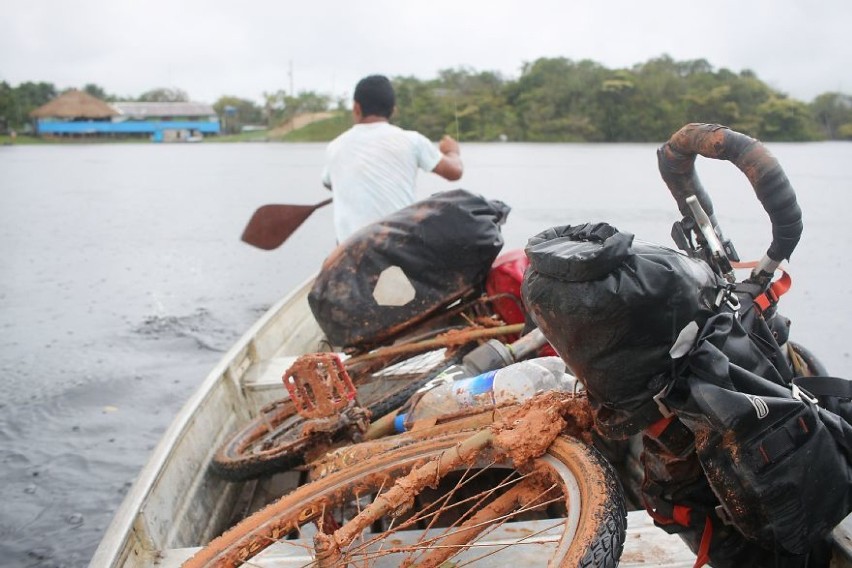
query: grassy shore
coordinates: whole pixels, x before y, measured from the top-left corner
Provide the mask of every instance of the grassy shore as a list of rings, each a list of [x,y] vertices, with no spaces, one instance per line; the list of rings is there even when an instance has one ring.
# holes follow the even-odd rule
[[[0,145],[22,145],[41,144],[50,143],[50,141],[35,136],[23,135],[18,135],[14,138],[8,135],[0,134]]]
[[[283,132],[278,128],[267,130],[204,138],[206,141],[221,143],[238,142],[328,142],[347,129],[352,125],[351,113],[345,112],[340,112],[329,118],[316,121],[296,129]]]

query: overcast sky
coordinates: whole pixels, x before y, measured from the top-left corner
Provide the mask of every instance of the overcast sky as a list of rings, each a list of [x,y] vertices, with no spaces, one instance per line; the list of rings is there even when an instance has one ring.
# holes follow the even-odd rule
[[[807,103],[824,91],[852,92],[852,0],[735,0],[656,2],[652,0],[340,0],[13,0],[4,3],[0,43],[0,78],[15,86],[24,81],[48,81],[61,89],[95,83],[111,94],[134,97],[157,86],[184,89],[193,100],[212,103],[224,94],[261,101],[263,92],[312,90],[349,98],[358,78],[372,73],[432,79],[440,69],[466,67],[478,71],[498,71],[506,78],[517,78],[522,65],[541,57],[564,57],[574,60],[590,59],[612,69],[627,67],[667,53],[676,60],[704,58],[716,69],[751,70],[772,87]]]

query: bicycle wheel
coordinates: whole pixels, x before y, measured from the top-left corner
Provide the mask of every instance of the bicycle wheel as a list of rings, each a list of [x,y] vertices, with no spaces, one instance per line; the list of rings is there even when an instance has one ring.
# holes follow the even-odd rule
[[[477,338],[449,348],[434,344],[442,342],[439,335],[422,337],[405,343],[378,349],[370,353],[370,358],[356,358],[346,367],[357,387],[359,404],[368,408],[374,420],[399,407],[420,387],[448,367],[461,361],[462,357],[477,345]],[[302,435],[303,419],[297,414],[295,406],[287,399],[281,399],[262,409],[259,415],[238,431],[222,445],[213,457],[210,468],[220,477],[232,481],[243,481],[286,469],[302,462],[304,450],[325,440],[330,441],[327,435],[317,433],[307,436]],[[500,330],[496,328],[490,337],[500,337]],[[507,328],[504,336],[512,331]]]
[[[243,481],[260,477],[273,472],[287,469],[298,464],[305,449],[318,440],[318,435],[302,435],[302,427],[304,420],[297,412],[294,404],[288,399],[279,399],[262,408],[259,415],[238,431],[222,445],[214,456],[211,465],[212,472],[223,478],[230,481]]]
[[[419,492],[405,512],[397,511],[372,523],[355,541],[343,548],[341,561],[323,565],[386,566],[508,565],[519,560],[515,553],[520,552],[526,565],[615,567],[622,551],[626,527],[626,509],[620,486],[611,467],[593,448],[573,438],[559,436],[544,455],[518,471],[491,447],[478,451],[470,463],[442,478],[435,488]],[[299,566],[316,566],[312,538],[320,531],[330,534],[388,491],[401,476],[467,438],[471,433],[459,433],[435,439],[421,440],[386,451],[303,486],[247,518],[204,547],[185,564],[185,568],[262,565],[265,559],[279,561],[286,558],[297,561]],[[445,564],[447,555],[453,557],[453,563]],[[439,559],[428,557],[433,554],[443,554]]]

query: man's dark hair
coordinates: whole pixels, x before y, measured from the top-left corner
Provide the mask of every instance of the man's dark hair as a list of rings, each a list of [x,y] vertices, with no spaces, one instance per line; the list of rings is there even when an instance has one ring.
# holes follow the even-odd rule
[[[356,86],[354,94],[354,101],[360,104],[363,116],[381,116],[386,118],[390,118],[393,112],[395,104],[395,95],[393,87],[389,79],[382,75],[371,75],[360,80]]]

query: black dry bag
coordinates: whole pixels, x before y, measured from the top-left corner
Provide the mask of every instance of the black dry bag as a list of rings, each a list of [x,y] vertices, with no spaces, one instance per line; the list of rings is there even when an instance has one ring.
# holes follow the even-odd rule
[[[505,204],[459,189],[437,194],[398,211],[358,231],[337,247],[325,261],[308,297],[311,310],[330,342],[337,347],[369,346],[380,343],[425,318],[432,313],[473,291],[481,291],[490,267],[504,244],[500,228],[511,209]]]
[[[705,263],[665,247],[635,240],[632,234],[621,232],[605,223],[551,228],[530,239],[525,250],[530,262],[522,288],[523,299],[537,325],[587,390],[595,411],[597,425],[607,436],[621,438],[636,433],[660,417],[653,397],[668,386],[672,361],[669,353],[682,329],[702,313],[708,313],[716,295],[719,279]]]

